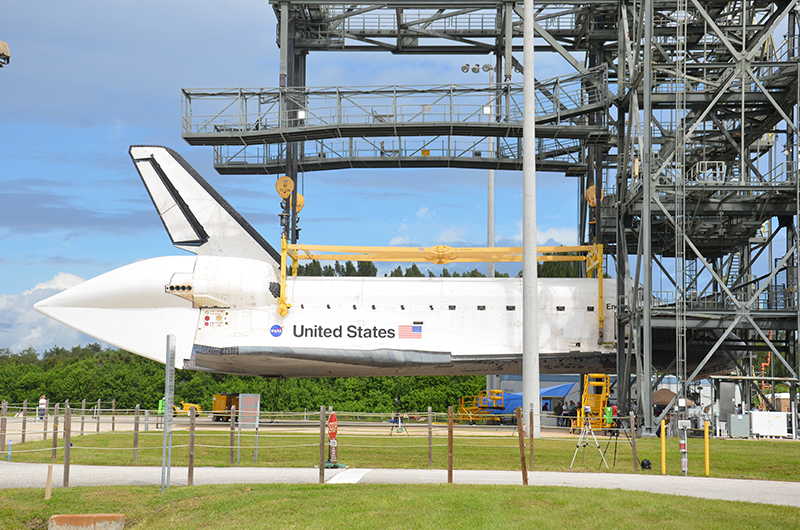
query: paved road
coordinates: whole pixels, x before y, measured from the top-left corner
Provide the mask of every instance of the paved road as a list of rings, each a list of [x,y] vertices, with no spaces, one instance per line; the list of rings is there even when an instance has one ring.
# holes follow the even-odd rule
[[[528,475],[530,485],[618,489],[704,498],[791,506],[800,507],[800,482],[780,482],[694,477],[664,476],[652,473],[628,474],[532,472]],[[194,485],[245,483],[274,483],[313,484],[319,482],[319,471],[315,468],[231,468],[197,467],[194,474]],[[326,470],[325,479],[328,484],[354,483],[371,484],[442,484],[447,482],[446,470],[368,469],[354,469]],[[161,485],[161,467],[101,466],[72,465],[70,469],[70,486],[107,485]],[[35,464],[0,462],[0,488],[45,488],[47,464]],[[522,485],[521,473],[516,471],[455,470],[454,483],[482,485],[489,484]],[[174,467],[171,471],[171,484],[178,486],[187,485],[187,467]],[[63,465],[54,465],[53,486],[60,487],[63,483]]]

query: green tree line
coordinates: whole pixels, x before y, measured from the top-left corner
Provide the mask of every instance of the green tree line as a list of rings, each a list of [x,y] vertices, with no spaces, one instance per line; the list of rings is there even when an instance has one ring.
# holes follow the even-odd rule
[[[394,412],[400,407],[403,411],[426,411],[429,405],[437,412],[446,412],[448,405],[457,406],[462,396],[476,394],[485,387],[485,376],[420,376],[332,378],[295,378],[282,380],[176,369],[175,402],[197,403],[204,410],[211,410],[213,394],[223,392],[261,394],[262,410],[287,411],[318,411],[321,405],[333,406],[334,410],[360,412]],[[115,399],[117,408],[129,409],[138,404],[144,408],[155,409],[164,391],[165,370],[162,364],[121,350],[103,349],[98,343],[70,349],[55,347],[40,353],[31,348],[16,353],[6,348],[0,350],[0,399],[20,405],[26,398],[30,407],[35,407],[41,395],[46,395],[52,403],[63,402],[68,399],[73,405],[86,399],[88,403]]]
[[[298,264],[297,276],[350,276],[373,277],[377,276],[378,270],[372,261],[359,261],[355,263],[348,261],[343,264],[336,260],[334,265],[327,264],[323,266],[319,260],[313,260],[306,264]],[[538,273],[539,277],[557,278],[580,277],[581,271],[581,261],[565,261],[563,262],[544,262],[538,264]],[[424,274],[416,264],[412,263],[409,267],[398,266],[383,276],[390,277],[437,277],[435,273],[429,269]],[[438,277],[485,277],[487,276],[476,268],[467,272],[450,271],[444,266]],[[495,277],[510,277],[509,273],[496,272]],[[564,253],[561,255],[578,255],[575,253]],[[521,269],[515,277],[522,277]]]

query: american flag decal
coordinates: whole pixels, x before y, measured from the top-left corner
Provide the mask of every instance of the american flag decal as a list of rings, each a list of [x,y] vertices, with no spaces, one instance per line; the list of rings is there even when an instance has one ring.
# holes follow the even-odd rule
[[[399,339],[422,339],[422,325],[399,325]]]

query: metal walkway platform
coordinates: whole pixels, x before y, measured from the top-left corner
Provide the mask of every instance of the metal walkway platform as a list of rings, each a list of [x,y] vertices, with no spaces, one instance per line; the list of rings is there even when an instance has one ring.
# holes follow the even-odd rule
[[[506,84],[498,87],[460,85],[364,87],[278,88],[214,90],[183,89],[182,136],[190,145],[215,145],[215,166],[220,173],[277,173],[285,171],[287,142],[298,142],[298,167],[301,172],[352,167],[451,167],[513,170],[521,167],[522,106],[522,85]],[[609,90],[606,68],[595,68],[582,75],[563,76],[538,83],[536,106],[538,139],[537,162],[540,169],[567,173],[586,173],[585,163],[580,158],[581,146],[595,143],[609,144],[614,135],[613,128],[603,123],[594,124],[585,117],[607,111]],[[489,138],[496,141],[497,148],[489,146]]]

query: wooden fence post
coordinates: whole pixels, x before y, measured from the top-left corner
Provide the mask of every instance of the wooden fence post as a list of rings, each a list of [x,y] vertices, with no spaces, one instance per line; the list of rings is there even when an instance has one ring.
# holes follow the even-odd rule
[[[523,485],[528,485],[528,481],[526,465],[525,450],[524,443],[525,445],[524,432],[522,418],[522,408],[518,407],[515,410],[517,422],[517,426],[521,464]],[[531,422],[531,431],[532,429],[533,424]]]
[[[69,399],[66,399],[64,405],[64,413],[66,414],[70,407],[69,404]],[[63,431],[62,434],[62,439],[66,439],[66,431]],[[66,429],[66,424],[65,427]]]
[[[133,444],[133,463],[136,464],[138,459],[138,446],[139,426],[139,422],[140,406],[141,405],[137,404],[134,409]]]
[[[66,401],[65,406],[64,433],[64,460],[63,483],[63,487],[69,487],[70,456],[71,444],[71,409]]]
[[[325,479],[325,425],[326,413],[325,406],[321,404],[320,411],[320,432],[319,455],[319,483],[324,485]]]
[[[257,462],[258,448],[259,428],[261,411],[260,413],[260,409],[256,414],[255,426],[254,447],[254,464],[258,463]]]
[[[430,405],[428,408],[428,454],[429,468],[432,468],[432,408]]]
[[[24,444],[26,440],[27,415],[27,405],[28,401],[26,398],[23,402],[22,413],[22,424],[21,443]]]
[[[53,440],[52,447],[51,460],[55,460],[57,452],[58,424],[59,405],[57,402],[54,408],[53,423]]]
[[[97,415],[96,420],[97,418],[96,425],[96,432],[99,433],[100,431],[100,425],[101,405],[101,399],[97,399]]]
[[[236,407],[232,406],[230,410],[231,417],[230,418],[230,466],[234,466],[234,459],[235,437],[236,411]]]
[[[534,423],[534,409],[532,408],[530,409],[529,430],[529,466],[532,470],[534,459],[534,431],[533,427]]]
[[[112,405],[111,410],[112,414],[111,425],[111,431],[114,432],[115,430],[115,399],[112,399]]]
[[[49,464],[48,467],[46,482],[45,495],[44,500],[50,500],[51,498],[52,484],[52,480],[53,464]]]
[[[454,426],[453,407],[449,405],[448,410],[448,461],[447,482],[452,484],[453,480],[453,432]]]
[[[195,444],[195,435],[196,413],[195,407],[191,407],[190,412],[190,427],[189,438],[188,471],[187,486],[193,486],[194,464],[195,452],[194,448]]]

